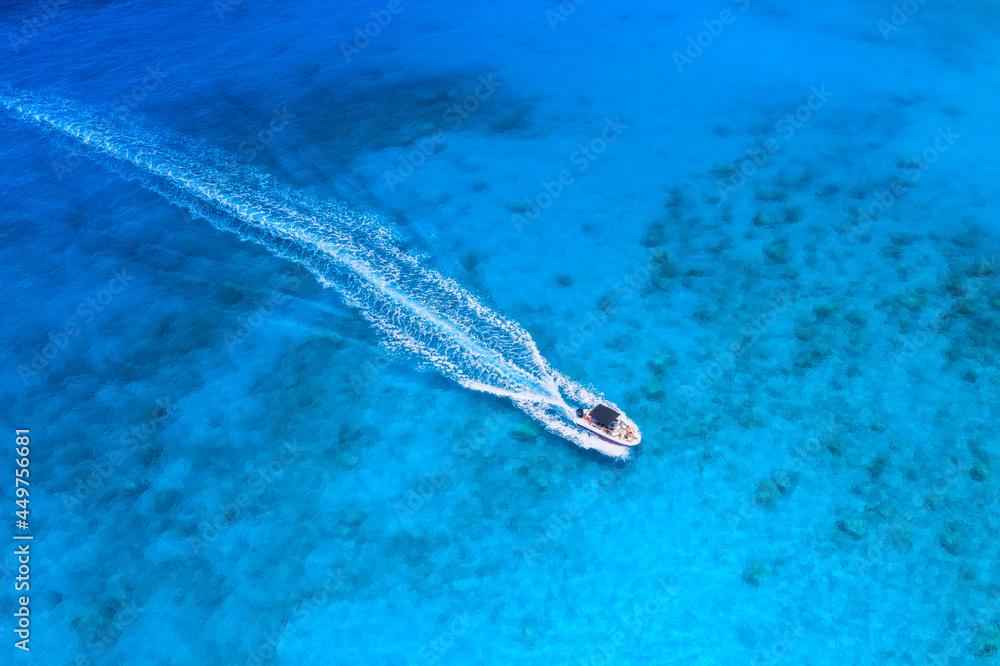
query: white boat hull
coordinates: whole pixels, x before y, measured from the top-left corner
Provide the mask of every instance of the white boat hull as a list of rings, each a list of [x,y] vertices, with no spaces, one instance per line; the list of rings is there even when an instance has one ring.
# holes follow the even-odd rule
[[[586,419],[573,416],[572,421],[580,428],[605,441],[619,446],[628,447],[637,446],[641,441],[641,434],[635,424],[625,417],[621,415],[614,429],[597,426]]]

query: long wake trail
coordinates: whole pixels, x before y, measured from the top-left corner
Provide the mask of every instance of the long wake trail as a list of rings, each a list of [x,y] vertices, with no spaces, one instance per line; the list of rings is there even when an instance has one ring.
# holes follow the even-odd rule
[[[418,257],[404,251],[390,227],[379,217],[355,211],[342,202],[326,200],[287,187],[260,169],[238,164],[224,153],[175,134],[155,134],[130,120],[100,113],[54,95],[0,90],[0,106],[16,118],[41,128],[127,179],[134,180],[223,230],[260,244],[275,255],[306,267],[322,284],[338,291],[383,337],[390,350],[406,353],[465,387],[507,398],[548,430],[584,448],[593,449],[612,457],[625,458],[628,450],[583,433],[568,421],[569,401],[586,407],[601,402],[617,406],[554,370],[542,356],[530,335],[518,324],[489,309],[456,282],[422,265]]]

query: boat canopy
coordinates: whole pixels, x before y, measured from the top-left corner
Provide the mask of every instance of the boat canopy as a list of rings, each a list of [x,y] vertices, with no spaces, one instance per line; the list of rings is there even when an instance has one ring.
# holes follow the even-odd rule
[[[599,404],[590,411],[589,415],[593,422],[601,425],[610,426],[620,415],[620,413],[604,405]]]

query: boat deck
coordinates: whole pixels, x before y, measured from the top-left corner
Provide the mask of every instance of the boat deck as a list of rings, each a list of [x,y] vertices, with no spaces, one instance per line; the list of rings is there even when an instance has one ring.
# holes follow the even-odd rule
[[[579,427],[613,444],[630,447],[638,445],[641,440],[641,435],[637,427],[624,417],[619,418],[611,427],[599,425],[591,421],[586,414],[582,418],[578,417],[573,419],[574,423]]]

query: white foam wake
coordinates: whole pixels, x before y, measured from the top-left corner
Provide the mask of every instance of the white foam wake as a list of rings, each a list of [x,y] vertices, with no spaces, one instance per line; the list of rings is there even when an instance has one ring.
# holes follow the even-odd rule
[[[506,397],[550,431],[582,447],[625,458],[628,450],[582,432],[566,418],[571,411],[566,401],[588,407],[600,401],[615,405],[555,371],[539,352],[530,335],[517,324],[492,311],[454,281],[422,265],[417,257],[403,251],[387,224],[375,216],[354,211],[341,202],[324,200],[286,187],[259,169],[237,164],[221,152],[175,135],[152,133],[132,121],[100,113],[51,95],[0,90],[0,106],[16,117],[69,139],[89,156],[128,179],[135,180],[222,229],[258,243],[276,255],[307,267],[324,285],[334,288],[378,330],[390,348],[411,354],[467,388]]]

